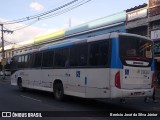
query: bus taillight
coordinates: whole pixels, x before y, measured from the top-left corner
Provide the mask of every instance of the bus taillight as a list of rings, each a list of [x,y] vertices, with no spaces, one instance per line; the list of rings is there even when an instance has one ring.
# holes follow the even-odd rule
[[[153,72],[152,77],[152,82],[151,87],[152,89],[155,85],[155,74]]]
[[[120,79],[120,71],[118,71],[115,76],[115,85],[117,88],[121,88]]]

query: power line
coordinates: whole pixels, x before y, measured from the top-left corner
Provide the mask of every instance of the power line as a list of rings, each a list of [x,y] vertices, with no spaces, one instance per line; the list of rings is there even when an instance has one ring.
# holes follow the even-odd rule
[[[20,27],[15,28],[13,31],[17,31],[25,28],[30,26],[38,21],[39,20],[35,20],[31,22]]]
[[[88,0],[84,2],[83,1],[85,0],[79,2],[79,3],[72,6],[61,11],[59,11],[56,13],[46,16],[40,18],[39,20],[47,19],[53,17],[63,14],[76,8],[83,5],[84,4],[88,3],[88,2],[92,0]]]
[[[74,0],[61,6],[54,9],[50,10],[46,12],[31,16],[30,16],[23,18],[11,21],[4,22],[3,24],[13,24],[23,22],[34,19],[39,18],[42,16],[45,16],[46,15],[54,12],[66,7],[78,1],[79,0]]]
[[[17,44],[15,43],[4,40],[6,42],[12,44]]]
[[[41,20],[48,19],[52,17],[53,17],[63,14],[76,8],[83,5],[83,4],[87,4],[85,3],[92,1],[90,0],[85,1],[87,0],[82,0],[77,3],[71,6],[60,11],[54,13],[50,15],[46,16],[42,17],[44,16],[40,17],[37,18],[39,19],[37,19],[33,21],[32,21],[26,25],[24,25],[20,27],[18,27],[11,31],[15,31],[23,29],[30,26],[31,25]],[[14,22],[13,24],[15,24]]]

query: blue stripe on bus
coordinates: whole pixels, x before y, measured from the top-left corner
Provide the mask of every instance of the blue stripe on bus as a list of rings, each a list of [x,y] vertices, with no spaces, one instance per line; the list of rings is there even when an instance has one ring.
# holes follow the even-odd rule
[[[154,71],[155,69],[155,63],[154,58],[152,61],[151,70]]]
[[[111,68],[116,68],[121,69],[122,68],[122,64],[119,56],[119,45],[118,38],[113,38],[112,41],[112,48],[111,61]]]

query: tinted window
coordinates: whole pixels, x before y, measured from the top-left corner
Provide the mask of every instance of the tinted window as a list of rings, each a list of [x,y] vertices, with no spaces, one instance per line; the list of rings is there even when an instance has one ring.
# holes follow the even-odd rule
[[[92,66],[106,66],[108,64],[108,60],[109,56],[108,57],[109,53],[108,55],[109,45],[109,41],[105,40],[106,41],[94,42],[96,43],[91,43],[89,49],[89,65]]]
[[[120,48],[119,50],[120,52],[120,56],[124,58],[125,56],[125,58],[130,57],[138,57],[145,58],[149,59],[153,57],[152,52],[153,47],[153,43],[152,42],[145,39],[141,38],[126,36],[120,36],[120,46],[119,44]]]
[[[25,63],[26,63],[28,59],[28,55],[25,55],[25,60],[24,58]]]
[[[22,68],[22,56],[19,56],[18,59],[18,68]]]
[[[55,52],[54,65],[56,67],[65,67],[68,62],[69,54],[69,49],[67,48],[59,48],[61,49],[56,49]]]
[[[22,57],[21,68],[24,68],[25,66],[25,60],[24,56],[24,55],[20,57]]]
[[[54,51],[46,51],[44,52],[43,52],[42,65],[42,67],[53,67],[53,63]]]
[[[32,62],[31,55],[33,59],[33,55],[31,54],[26,55],[28,56],[27,59],[25,66],[26,65],[25,67],[28,68],[32,67]]]
[[[41,67],[42,55],[42,53],[35,53],[34,62],[33,66],[36,67]]]
[[[11,61],[11,69],[13,70],[17,69],[18,60],[18,56],[16,56],[12,58]]]
[[[147,66],[145,67],[151,66],[153,56],[152,52],[153,54],[153,43],[150,41],[146,39],[137,37],[129,36],[120,36],[119,43],[119,45],[120,57],[123,65],[131,66],[135,66],[139,67],[144,66],[142,67]],[[131,62],[132,61],[134,62]]]
[[[77,45],[70,48],[70,66],[86,66],[87,64],[88,49],[88,45],[86,44],[82,44],[84,45]]]

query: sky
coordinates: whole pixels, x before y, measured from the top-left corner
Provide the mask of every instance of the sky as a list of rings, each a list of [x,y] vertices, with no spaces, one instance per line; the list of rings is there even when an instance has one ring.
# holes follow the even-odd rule
[[[33,39],[33,38],[59,30],[63,29],[67,29],[70,26],[74,26],[87,22],[91,21],[111,15],[115,13],[121,12],[125,10],[148,2],[148,0],[110,0],[112,1],[106,0],[90,0],[84,4],[70,11],[60,15],[50,17],[50,18],[42,20],[37,18],[35,23],[29,26],[22,29],[18,29],[32,22],[32,20],[24,22],[13,24],[7,24],[3,22],[16,20],[18,19],[25,18],[42,13],[58,8],[63,5],[72,1],[74,0],[0,0],[1,1],[0,8],[0,24],[4,24],[4,29],[13,30],[15,30],[13,34],[9,34],[5,33],[4,35],[4,39],[9,42],[16,43]],[[83,1],[83,0],[75,0],[74,4],[78,4],[78,2]]]

